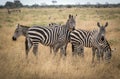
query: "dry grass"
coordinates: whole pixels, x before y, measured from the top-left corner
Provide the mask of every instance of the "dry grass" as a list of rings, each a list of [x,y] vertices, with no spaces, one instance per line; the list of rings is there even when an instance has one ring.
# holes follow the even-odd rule
[[[24,8],[23,10],[22,8],[22,13],[15,13],[8,15],[6,10],[1,8],[0,13],[0,79],[119,79],[120,77],[120,52],[119,54],[120,48],[120,34],[120,22],[119,24],[120,18],[120,8],[114,8],[102,9],[104,8],[98,9],[92,9],[86,8],[82,9],[76,8],[67,9],[65,8],[57,9],[53,8],[49,9],[45,8],[39,9],[30,9]],[[49,47],[46,47],[42,45],[39,46],[39,57],[37,61],[36,59],[32,52],[29,53],[29,57],[27,61],[25,58],[24,39],[24,37],[21,37],[15,42],[12,41],[12,36],[16,27],[14,26],[18,23],[31,26],[32,25],[48,25],[48,23],[53,22],[65,24],[67,18],[70,13],[75,15],[76,14],[78,15],[76,19],[77,23],[76,29],[80,29],[79,28],[90,30],[94,28],[97,28],[96,24],[99,20],[103,25],[107,21],[109,22],[109,26],[107,28],[107,32],[106,36],[111,45],[112,48],[116,48],[117,49],[113,54],[110,64],[104,64],[106,63],[102,62],[99,64],[91,64],[91,49],[85,48],[85,57],[84,59],[79,57],[72,57],[71,52],[71,46],[69,43],[68,47],[67,52],[67,57],[64,59],[60,59],[59,52],[55,58],[54,54],[50,54],[49,51]],[[51,18],[49,21],[49,17]]]

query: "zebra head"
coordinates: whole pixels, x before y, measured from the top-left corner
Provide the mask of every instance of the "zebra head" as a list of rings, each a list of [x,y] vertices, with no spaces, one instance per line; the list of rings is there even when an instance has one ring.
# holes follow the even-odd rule
[[[18,24],[16,29],[15,30],[13,37],[12,36],[13,41],[16,41],[18,37],[22,35],[23,33],[22,26],[19,24]]]
[[[107,23],[103,26],[102,27],[98,21],[97,26],[99,27],[99,31],[98,38],[99,39],[102,41],[106,40],[105,39],[105,37],[106,29],[104,29],[108,26],[108,22],[105,22]]]
[[[67,28],[71,31],[75,29],[76,24],[75,17],[74,19],[73,15],[70,14],[68,19],[66,23]]]

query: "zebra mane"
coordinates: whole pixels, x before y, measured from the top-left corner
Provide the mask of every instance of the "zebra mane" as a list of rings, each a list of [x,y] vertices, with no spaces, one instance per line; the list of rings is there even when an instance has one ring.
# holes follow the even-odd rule
[[[19,26],[25,28],[31,28],[29,26],[21,25]]]
[[[107,47],[106,45],[106,47],[110,49],[110,51],[112,51],[111,47],[108,41],[106,40],[108,39],[105,39]]]
[[[94,28],[92,31],[95,33],[99,33],[99,29]]]
[[[100,31],[98,29],[94,29],[91,31],[95,33],[96,31],[96,33]]]

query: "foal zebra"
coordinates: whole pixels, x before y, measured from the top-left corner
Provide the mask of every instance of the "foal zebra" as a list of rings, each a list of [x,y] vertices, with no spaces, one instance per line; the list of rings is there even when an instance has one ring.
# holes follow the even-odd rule
[[[38,44],[40,43],[47,46],[53,46],[54,53],[55,52],[57,52],[59,48],[61,48],[65,46],[63,45],[67,45],[68,41],[69,33],[69,29],[73,29],[74,28],[76,23],[75,24],[75,20],[73,16],[71,15],[69,15],[69,17],[65,25],[59,26],[60,27],[51,28],[38,26],[34,26],[28,29],[28,33],[26,43],[26,56],[28,56],[28,53],[32,46],[33,46],[33,52],[36,56],[37,55],[38,49]],[[65,51],[63,53],[66,57],[66,51]]]
[[[109,64],[110,61],[109,60],[111,59],[112,53],[111,52],[113,51],[110,46],[110,45],[106,39],[105,38],[105,43],[104,41],[102,45],[101,43],[101,48],[103,51],[101,53],[101,57],[103,61],[103,57]],[[81,55],[79,56],[84,56],[84,46],[76,45],[74,45],[72,49],[73,49],[72,53],[73,51],[73,54]],[[92,48],[92,62],[94,62],[95,55],[95,53],[97,57],[99,55],[98,52],[97,48],[93,47]]]
[[[98,56],[97,57],[100,62],[100,55],[102,55],[101,52],[103,51],[101,46],[105,44],[106,40],[105,42],[105,34],[106,30],[105,29],[108,25],[108,23],[105,24],[105,26],[100,26],[99,22],[98,21],[97,25],[99,28],[99,30],[95,30],[91,31],[83,30],[79,29],[81,30],[75,30],[70,33],[70,41],[72,45],[72,51],[74,51],[74,45],[76,45],[81,47],[85,46],[83,47],[87,47],[91,48],[89,47],[97,48],[98,54]],[[93,58],[92,61],[94,61]]]
[[[101,51],[102,49],[101,56],[102,60],[103,60],[103,56],[105,59],[109,64],[110,61],[109,60],[111,59],[112,55],[111,51],[112,52],[111,46],[110,48],[110,45],[106,39],[105,40],[101,45]],[[93,47],[92,48],[92,53],[93,57],[92,58],[92,62],[94,62],[95,52],[98,58],[99,56],[97,48]],[[104,55],[105,55],[106,56],[104,56]]]

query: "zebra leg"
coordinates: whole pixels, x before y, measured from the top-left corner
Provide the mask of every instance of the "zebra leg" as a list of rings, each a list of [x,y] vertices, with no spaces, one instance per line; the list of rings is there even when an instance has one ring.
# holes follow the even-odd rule
[[[64,48],[64,56],[66,56],[67,55],[66,51],[68,43],[67,43]]]
[[[84,47],[82,47],[81,50],[81,56],[84,57]]]
[[[66,52],[67,44],[66,44],[60,48],[61,57],[63,53],[65,57],[67,55]]]
[[[92,47],[92,63],[94,63],[95,54],[96,48],[94,47]]]
[[[33,47],[33,51],[34,55],[38,58],[37,56],[38,52],[38,44],[34,44]]]
[[[26,38],[25,40],[25,44],[26,56],[26,60],[28,58],[28,54],[32,46],[32,42],[28,39],[30,38]]]
[[[53,47],[53,50],[56,57],[56,53],[58,52],[58,47],[57,49],[55,44]]]
[[[61,58],[64,51],[64,47],[61,47],[60,50],[60,56]]]
[[[58,52],[59,48],[61,48],[64,44],[60,42],[59,42],[55,44],[53,49],[55,54]]]
[[[76,44],[77,45],[72,45],[72,49],[74,50],[72,53],[73,56],[76,55],[84,57],[84,47],[80,45]]]
[[[50,46],[50,55],[52,52],[52,46]]]
[[[74,45],[72,43],[72,52],[74,52]]]
[[[65,52],[65,48],[63,47],[61,47],[60,50],[60,59],[64,53],[64,56],[66,56]]]
[[[96,56],[97,54],[97,59],[100,64],[100,60],[101,50],[99,49],[97,49],[97,53]]]
[[[74,56],[76,51],[75,45],[72,44],[72,56]]]
[[[80,45],[78,45],[77,48],[77,54],[82,57],[84,57],[84,47]]]
[[[104,60],[103,57],[104,56],[103,52],[100,53],[101,55],[102,62]]]

